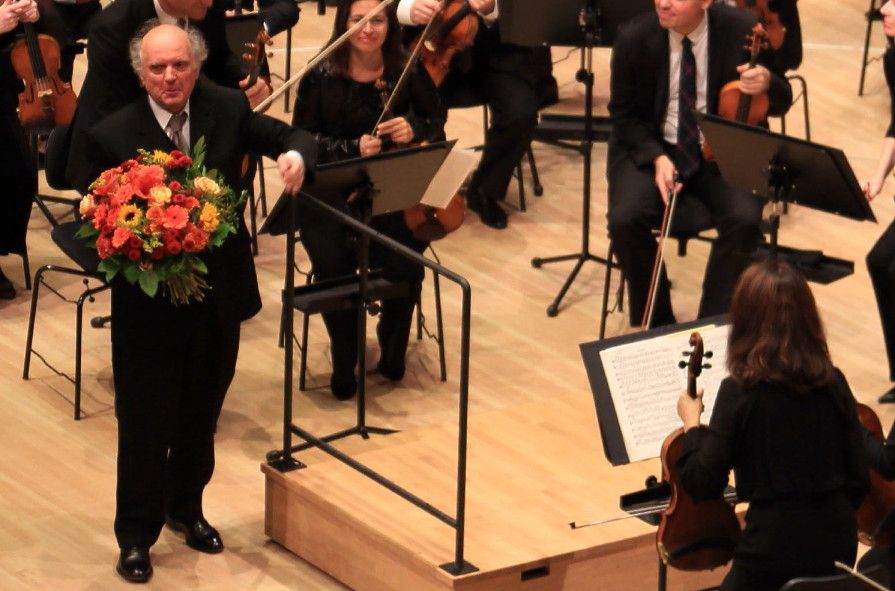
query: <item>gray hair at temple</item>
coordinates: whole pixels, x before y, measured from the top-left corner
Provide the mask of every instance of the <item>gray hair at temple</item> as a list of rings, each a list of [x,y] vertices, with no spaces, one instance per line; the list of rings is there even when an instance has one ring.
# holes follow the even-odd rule
[[[141,49],[142,41],[146,34],[153,29],[163,24],[157,17],[146,21],[132,38],[129,44],[129,53],[130,65],[139,79],[142,69],[142,60]],[[208,50],[207,45],[201,33],[194,27],[190,27],[185,29],[197,67],[201,68],[208,56]]]

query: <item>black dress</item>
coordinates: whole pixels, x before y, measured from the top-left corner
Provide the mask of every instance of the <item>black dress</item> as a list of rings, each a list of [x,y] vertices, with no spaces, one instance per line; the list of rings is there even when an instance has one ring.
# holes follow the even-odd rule
[[[14,31],[0,35],[0,152],[3,156],[3,162],[0,166],[0,256],[12,253],[21,254],[25,253],[25,238],[34,195],[37,187],[36,171],[16,111],[18,103],[18,95],[22,86],[11,65],[9,51],[14,39]]]
[[[321,67],[306,76],[299,85],[292,124],[314,134],[318,143],[318,164],[359,156],[359,137],[372,131],[382,109],[381,94],[374,83],[360,83],[340,74],[330,62],[324,62]],[[377,333],[381,349],[380,368],[387,376],[398,378],[402,374],[413,310],[423,278],[423,268],[372,241],[370,251],[370,268],[380,269],[392,280],[409,282],[412,287],[409,297],[388,300],[383,303]],[[298,212],[302,242],[311,260],[316,279],[325,279],[354,273],[357,268],[356,249],[352,233],[329,216],[299,201]],[[425,140],[433,141],[442,139],[446,114],[434,85],[421,68],[415,68],[409,81],[393,103],[392,112],[407,119],[414,131],[414,142]],[[357,354],[357,314],[350,310],[322,315],[331,340],[333,367],[333,383],[353,383]],[[401,212],[374,217],[372,227],[421,253],[427,245],[414,239],[405,225]],[[390,88],[397,80],[399,73],[387,73],[383,76]],[[342,201],[333,205],[346,209],[346,204]]]
[[[735,470],[738,497],[750,503],[742,537],[734,555],[733,567],[720,588],[724,591],[775,591],[793,577],[835,575],[834,559],[852,565],[857,554],[855,510],[868,490],[868,471],[854,399],[844,377],[839,371],[830,385],[805,393],[795,393],[778,384],[761,383],[745,390],[730,377],[722,381],[708,429],[691,429],[685,435],[685,451],[679,463],[682,486],[696,499],[719,495],[727,482],[729,469]]]

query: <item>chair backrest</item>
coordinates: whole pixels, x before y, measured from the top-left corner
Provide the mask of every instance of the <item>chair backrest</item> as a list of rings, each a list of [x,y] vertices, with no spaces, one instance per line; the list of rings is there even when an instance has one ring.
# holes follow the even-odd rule
[[[97,269],[100,261],[95,249],[87,248],[85,240],[75,237],[75,234],[83,223],[80,221],[73,221],[54,226],[51,230],[51,237],[54,242],[66,256],[76,263],[87,273],[96,274],[98,273]]]
[[[824,577],[802,577],[790,580],[779,591],[870,591],[876,588],[849,573],[840,574]],[[875,580],[874,574],[881,568],[878,564],[870,569],[861,573]]]
[[[68,125],[60,125],[51,130],[46,142],[44,171],[48,185],[57,190],[69,190],[73,189],[72,185],[67,181],[65,174],[68,156]]]

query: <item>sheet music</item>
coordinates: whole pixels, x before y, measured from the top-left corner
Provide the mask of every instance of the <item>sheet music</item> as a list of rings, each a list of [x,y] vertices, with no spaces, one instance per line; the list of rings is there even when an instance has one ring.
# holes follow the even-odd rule
[[[439,208],[446,208],[472,170],[477,166],[479,159],[479,154],[471,150],[454,149],[449,153],[429,185],[420,203]]]
[[[708,326],[612,347],[599,352],[629,459],[632,462],[658,457],[664,440],[669,433],[682,425],[675,408],[681,390],[686,387],[686,369],[679,368],[678,362],[689,359],[682,353],[690,351],[689,336],[695,329],[703,337],[704,352],[712,352],[712,356],[703,360],[712,367],[703,369],[696,386],[704,389],[704,406],[703,423],[708,423],[720,383],[727,376],[726,355],[729,326]]]

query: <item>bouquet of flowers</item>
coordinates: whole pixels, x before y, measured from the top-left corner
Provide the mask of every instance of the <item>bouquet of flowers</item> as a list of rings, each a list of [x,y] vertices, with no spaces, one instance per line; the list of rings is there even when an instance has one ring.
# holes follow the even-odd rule
[[[137,284],[149,297],[155,297],[159,289],[176,305],[202,300],[209,286],[202,276],[208,271],[200,255],[222,244],[229,235],[236,232],[240,205],[246,198],[245,190],[238,196],[224,182],[219,172],[204,168],[205,146],[204,138],[200,138],[193,147],[193,158],[177,150],[171,152],[139,150],[138,156],[102,173],[90,186],[89,193],[81,200],[80,213],[86,221],[76,235],[88,240],[88,246],[95,248],[101,261],[98,268],[110,282],[119,272],[131,284]]]

